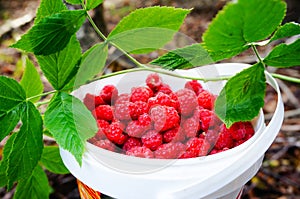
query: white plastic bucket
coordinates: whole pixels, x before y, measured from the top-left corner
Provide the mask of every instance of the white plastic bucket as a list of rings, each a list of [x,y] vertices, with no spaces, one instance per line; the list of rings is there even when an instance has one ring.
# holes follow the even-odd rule
[[[160,198],[165,199],[170,198],[197,199],[201,198],[210,199],[222,198],[223,199],[232,199],[240,197],[243,186],[256,174],[260,167],[265,153],[276,137],[280,129],[283,119],[284,109],[279,88],[275,80],[266,72],[267,82],[277,91],[278,95],[277,105],[273,117],[268,126],[265,127],[263,113],[261,112],[255,121],[255,132],[254,136],[244,143],[232,149],[217,154],[204,157],[185,159],[171,160],[138,158],[112,152],[97,147],[89,143],[86,144],[86,151],[83,156],[82,166],[80,167],[73,156],[67,151],[61,148],[60,150],[61,156],[65,165],[76,178],[88,186],[95,190],[115,198],[134,199],[147,198],[151,199]],[[91,83],[80,88],[73,93],[73,94],[82,100],[86,93],[97,93],[105,84],[115,84],[121,92],[128,92],[132,86],[141,84],[149,72],[139,72],[135,74],[121,75]],[[226,64],[218,64],[185,71],[175,71],[181,74],[194,76],[196,75],[213,77],[219,75],[232,75],[250,66],[245,64],[230,63]],[[174,78],[163,76],[163,80],[169,84],[182,87],[184,79],[174,81]],[[211,82],[207,86],[214,89],[212,92],[218,93],[225,82]]]

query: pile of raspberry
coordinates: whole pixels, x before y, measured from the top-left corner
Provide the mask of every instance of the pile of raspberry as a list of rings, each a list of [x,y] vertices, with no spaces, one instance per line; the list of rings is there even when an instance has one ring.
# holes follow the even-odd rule
[[[183,88],[174,92],[168,84],[163,83],[161,77],[156,73],[150,73],[145,80],[146,85],[131,88],[131,92],[127,93],[119,94],[118,89],[113,85],[105,85],[98,95],[86,94],[84,99],[84,103],[96,119],[99,129],[97,133],[89,142],[104,149],[132,156],[145,158],[176,159],[191,158],[215,154],[230,149],[243,143],[254,135],[254,130],[250,122],[238,122],[234,124],[228,129],[218,118],[214,113],[213,109],[216,96],[204,89],[198,81],[194,80],[187,81]]]

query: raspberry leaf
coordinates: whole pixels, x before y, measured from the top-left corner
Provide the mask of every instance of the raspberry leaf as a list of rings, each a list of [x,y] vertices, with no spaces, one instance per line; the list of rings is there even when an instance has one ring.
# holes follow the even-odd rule
[[[67,9],[67,8],[63,2],[64,1],[58,0],[50,0],[52,1],[46,0],[42,0],[39,7],[37,11],[36,17],[34,22],[35,24],[41,21],[44,17],[49,16]]]
[[[36,55],[49,55],[57,52],[61,50],[66,47],[69,42],[70,38],[74,35],[84,22],[86,12],[83,10],[69,10],[65,11],[62,11],[59,13],[44,17],[41,21],[35,24],[27,33],[23,35],[19,41],[10,47],[18,48],[27,52],[32,52]]]
[[[260,108],[262,108],[264,104],[264,98],[266,86],[265,80],[264,67],[262,63],[257,63],[251,67],[244,70],[233,77],[227,82],[225,86],[216,100],[215,105],[215,112],[224,123],[229,127],[234,123],[240,121],[249,121],[258,115]]]
[[[78,5],[82,3],[84,1],[82,0],[66,0],[67,3],[74,5]]]
[[[38,61],[41,68],[44,74],[47,78],[53,87],[58,90],[65,88],[66,85],[70,82],[73,77],[77,72],[78,68],[77,64],[79,61],[81,57],[81,49],[79,41],[77,40],[75,36],[73,36],[70,40],[68,44],[62,51],[54,53],[54,54],[43,56],[37,56]]]
[[[43,153],[41,158],[41,162],[44,167],[45,165],[45,168],[53,173],[60,174],[68,174],[69,172],[67,168],[65,167],[60,155],[59,150],[60,149],[56,146],[46,146],[45,148],[44,146]]]
[[[39,112],[36,108],[32,103],[28,101],[27,103],[24,103],[24,107],[21,118],[22,124],[19,132],[15,133],[13,139],[11,147],[10,146],[7,152],[7,148],[5,154],[7,162],[7,166],[6,170],[8,179],[11,183],[17,181],[24,179],[30,176],[32,172],[38,163],[40,159],[42,152],[43,148],[42,125],[43,125],[41,116]]]
[[[251,43],[266,39],[268,37],[272,34],[281,23],[284,17],[286,9],[286,4],[280,0],[270,0],[266,1],[256,0],[240,0],[236,3],[229,3],[218,13],[216,17],[209,26],[207,31],[203,34],[203,39],[205,46],[209,51],[220,55],[220,59],[229,58],[240,53],[248,48]]]
[[[16,108],[6,114],[0,117],[0,141],[1,141],[14,129],[18,122],[19,122],[20,118],[19,108]]]
[[[114,43],[125,51],[138,54],[139,53],[147,53],[162,47],[169,41],[171,40],[173,36],[180,27],[183,21],[186,16],[190,11],[185,9],[180,9],[168,7],[160,7],[150,7],[146,8],[138,9],[122,19],[117,25],[114,30],[110,33],[108,37],[108,41]]]
[[[79,163],[81,165],[82,157],[86,140],[94,136],[97,131],[97,126],[96,122],[91,113],[80,100],[66,93],[60,92],[54,96],[45,113],[45,125],[49,130],[59,145],[63,148],[71,152]]]
[[[81,85],[85,83],[94,77],[102,71],[105,65],[107,56],[108,54],[108,49],[107,44],[103,43],[100,43],[95,45],[88,50],[83,54],[79,69],[77,74],[75,78],[75,84],[77,85]]]
[[[43,84],[40,78],[40,76],[32,62],[28,59],[26,61],[26,67],[22,78],[20,82],[21,86],[22,86],[26,93],[27,98],[28,98],[41,94],[43,91]],[[35,102],[39,100],[41,98],[39,97],[35,98],[30,99],[31,102]]]
[[[279,27],[271,38],[269,42],[274,41],[282,38],[289,37],[300,34],[300,24],[293,22],[289,22],[291,23],[287,23]]]
[[[104,0],[87,0],[86,3],[86,9],[89,10],[93,9],[100,5],[103,1]]]
[[[288,45],[286,44],[281,44],[277,46],[265,57],[264,61],[267,65],[280,68],[284,68],[294,66],[300,65],[300,55],[299,57],[300,51],[300,38],[293,43]]]
[[[46,174],[41,167],[41,166],[38,165],[33,171],[31,176],[25,179],[21,180],[18,184],[16,188],[16,191],[14,195],[14,199],[20,199],[27,198],[34,199],[49,198],[50,190],[51,192],[51,187],[49,186],[48,179]]]

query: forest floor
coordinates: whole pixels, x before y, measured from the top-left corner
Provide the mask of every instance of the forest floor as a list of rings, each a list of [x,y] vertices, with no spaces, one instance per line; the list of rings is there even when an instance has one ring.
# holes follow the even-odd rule
[[[251,179],[245,186],[243,192],[242,199],[270,199],[274,198],[283,199],[300,199],[300,93],[300,85],[279,80],[277,80],[282,91],[282,95],[285,107],[284,121],[280,131],[277,137],[265,155],[262,166],[256,176]],[[38,4],[37,0],[9,0],[11,1],[0,0],[0,74],[9,76],[19,80],[22,75],[26,56],[18,51],[8,47],[13,43],[27,30],[31,27]],[[180,7],[187,7],[196,6],[186,19],[185,22],[180,30],[181,34],[185,36],[182,42],[174,41],[166,48],[180,47],[190,42],[201,42],[201,36],[216,13],[225,3],[221,0],[215,0],[210,4],[201,5],[183,4],[178,0],[135,1],[131,0],[108,0],[104,2],[103,13],[106,32],[111,31],[121,18],[136,8],[154,5],[170,5]],[[56,175],[49,173],[48,176],[50,183],[54,190],[50,197],[53,199],[76,199],[80,197],[77,190],[76,179],[71,175]],[[266,122],[270,121],[277,102],[276,92],[270,87],[268,87],[263,110],[265,114]],[[247,51],[241,55],[223,62],[232,62],[253,63],[256,61],[252,51]],[[300,78],[300,67],[281,69],[269,68],[268,71],[292,76]],[[87,48],[98,41],[96,36],[87,29],[82,31],[86,34],[81,39],[84,48]],[[125,59],[122,58],[119,61],[111,63],[106,72],[132,67],[130,63]],[[289,9],[287,21],[296,20],[300,20],[300,10],[295,10],[293,1],[288,1],[288,7]],[[140,55],[135,57],[140,61],[145,63],[159,55],[159,52],[155,52],[148,55]],[[5,188],[0,188],[0,198],[7,199],[11,198],[14,190],[6,192]],[[272,46],[279,43],[272,43],[270,47],[258,49],[262,55],[266,55]],[[45,91],[50,90],[51,86],[45,83]],[[296,38],[291,38],[280,42],[290,42]],[[3,145],[0,142],[0,159]]]

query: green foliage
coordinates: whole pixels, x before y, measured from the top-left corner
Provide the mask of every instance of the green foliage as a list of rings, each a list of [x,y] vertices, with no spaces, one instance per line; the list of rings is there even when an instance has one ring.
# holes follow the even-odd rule
[[[84,1],[82,0],[66,0],[67,3],[75,5],[77,4],[77,5],[82,3]]]
[[[22,78],[20,82],[21,85],[25,91],[27,99],[28,98],[30,98],[34,96],[42,94],[43,90],[43,84],[40,78],[40,76],[38,72],[35,67],[29,59],[27,59],[26,62],[26,67]],[[41,97],[38,97],[30,99],[31,102],[35,102],[39,100],[40,98]]]
[[[173,36],[178,30],[184,19],[189,12],[189,10],[172,8],[168,7],[150,7],[136,10],[120,21],[112,32],[108,35],[108,41],[112,42],[124,50],[128,52],[135,53],[147,53],[159,48],[163,47],[167,42],[171,40]]]
[[[270,41],[270,42],[276,40],[283,38],[292,36],[300,34],[300,25],[294,22],[289,22],[291,23],[287,23],[279,27],[271,38]]]
[[[91,10],[95,8],[100,5],[103,1],[104,0],[86,0],[86,8],[87,10]]]
[[[60,12],[64,10],[67,10],[67,8],[63,2],[62,0],[50,0],[52,1],[46,0],[42,0],[38,9],[37,12],[35,20],[35,24],[39,22],[44,18]]]
[[[92,115],[90,111],[85,107],[83,103],[76,98],[66,93],[62,92],[56,94],[49,105],[47,110],[45,113],[45,125],[51,133],[55,139],[58,144],[63,148],[71,152],[75,157],[77,161],[81,164],[82,157],[86,140],[94,136],[98,129],[95,120]]]

